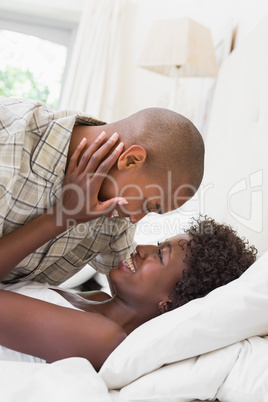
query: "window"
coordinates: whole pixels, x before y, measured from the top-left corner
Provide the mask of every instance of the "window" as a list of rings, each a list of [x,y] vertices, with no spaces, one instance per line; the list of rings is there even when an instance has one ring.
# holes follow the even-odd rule
[[[53,108],[57,108],[60,97],[61,89],[64,79],[64,75],[71,49],[72,41],[75,31],[74,25],[67,26],[58,21],[39,18],[35,18],[21,14],[6,14],[3,16],[1,11],[0,26],[0,96],[11,97],[28,97],[42,101],[48,104]]]
[[[62,79],[66,60],[67,50],[65,46],[48,41],[40,38],[11,31],[2,30],[0,33],[0,95],[7,97],[15,96],[16,97],[28,97],[40,100],[48,104],[52,107],[56,108],[59,100]]]

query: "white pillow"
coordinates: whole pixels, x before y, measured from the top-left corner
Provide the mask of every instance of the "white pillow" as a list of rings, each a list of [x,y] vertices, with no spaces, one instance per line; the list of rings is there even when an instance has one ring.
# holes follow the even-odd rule
[[[268,333],[268,251],[259,259],[238,279],[225,286],[216,289],[204,298],[194,300],[179,308],[154,319],[144,324],[131,333],[114,351],[108,358],[100,370],[100,374],[110,389],[121,388],[145,374],[157,369],[163,365],[186,359],[206,353],[256,335],[264,335]]]
[[[117,391],[117,401],[140,402],[190,402],[204,400],[216,400],[234,402],[267,402],[268,390],[268,368],[267,364],[268,348],[268,337],[253,337],[209,353],[164,366],[141,377]]]

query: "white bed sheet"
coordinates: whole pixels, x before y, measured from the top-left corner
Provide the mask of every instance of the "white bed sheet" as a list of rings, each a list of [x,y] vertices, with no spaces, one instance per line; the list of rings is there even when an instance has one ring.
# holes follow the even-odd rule
[[[80,358],[69,358],[50,364],[31,363],[0,361],[0,398],[2,402],[72,402],[77,401],[110,402],[111,398],[108,392],[106,385],[87,360]]]

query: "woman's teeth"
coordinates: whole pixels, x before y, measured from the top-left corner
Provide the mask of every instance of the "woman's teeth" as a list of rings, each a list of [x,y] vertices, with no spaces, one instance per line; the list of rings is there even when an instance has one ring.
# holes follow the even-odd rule
[[[131,258],[127,258],[129,259],[124,260],[124,264],[134,273],[136,272],[136,270],[134,266]]]

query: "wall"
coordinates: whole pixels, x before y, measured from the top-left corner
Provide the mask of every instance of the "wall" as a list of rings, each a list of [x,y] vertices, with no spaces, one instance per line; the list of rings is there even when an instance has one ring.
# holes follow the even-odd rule
[[[222,41],[222,46],[217,55],[221,64],[229,51],[232,33],[237,30],[236,43],[237,47],[268,11],[268,2],[264,0],[228,0],[224,1],[214,0],[146,0],[142,1],[136,0],[137,10],[135,36],[132,56],[132,64],[136,65],[146,35],[153,21],[159,19],[178,18],[188,16],[211,29],[215,47]],[[195,79],[182,78],[179,83],[176,104],[177,110],[193,121],[205,136],[215,81],[214,79],[194,78]],[[173,91],[174,82],[172,78],[162,76],[140,68],[132,68],[133,80],[135,88],[128,106],[131,111],[154,105],[154,106],[171,107],[170,98]]]

